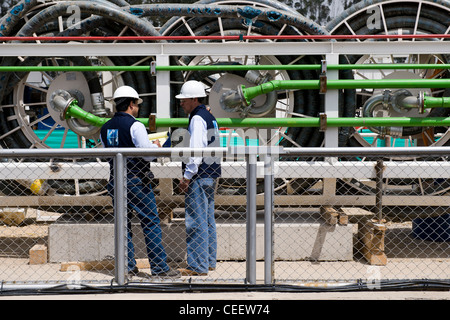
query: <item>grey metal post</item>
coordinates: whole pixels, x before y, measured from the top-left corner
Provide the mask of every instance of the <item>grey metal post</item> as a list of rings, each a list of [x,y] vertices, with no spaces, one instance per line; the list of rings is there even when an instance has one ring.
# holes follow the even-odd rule
[[[383,184],[383,174],[384,164],[382,159],[378,159],[375,167],[376,175],[376,203],[377,217],[379,222],[381,222],[383,217],[382,216],[382,204]]]
[[[273,212],[274,204],[273,200],[274,186],[274,179],[273,170],[274,164],[272,155],[266,154],[264,161],[264,254],[265,268],[264,270],[265,284],[271,284],[273,281],[274,264],[273,253],[273,225],[274,221]]]
[[[126,158],[120,153],[118,153],[115,158],[114,165],[114,204],[115,224],[114,222],[115,230],[115,278],[118,285],[124,285],[126,282],[125,278],[126,272],[126,254],[125,250],[126,246],[125,238],[126,234],[126,187],[125,178],[126,180],[125,170]]]
[[[256,284],[256,193],[257,161],[256,154],[252,154],[251,151],[247,156],[247,220],[246,224],[247,230],[246,266],[246,279],[249,284]]]

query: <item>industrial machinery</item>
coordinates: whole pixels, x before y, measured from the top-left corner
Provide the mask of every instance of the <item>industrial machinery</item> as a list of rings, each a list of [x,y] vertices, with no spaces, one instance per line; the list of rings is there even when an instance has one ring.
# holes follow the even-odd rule
[[[209,101],[217,118],[304,118],[317,117],[325,112],[325,99],[321,87],[304,90],[297,88],[279,88],[256,95],[246,103],[238,102],[239,89],[263,86],[270,83],[320,79],[326,75],[325,54],[294,52],[287,54],[246,54],[225,50],[219,55],[190,54],[180,48],[180,55],[123,56],[119,54],[78,56],[34,56],[22,52],[20,56],[4,56],[1,63],[2,67],[24,67],[23,71],[0,70],[0,148],[99,147],[98,127],[75,118],[65,118],[53,105],[57,96],[75,99],[83,110],[101,118],[109,118],[115,110],[108,101],[116,87],[126,84],[136,88],[144,100],[139,117],[146,118],[158,112],[158,93],[157,78],[145,68],[163,61],[176,68],[170,70],[169,88],[164,91],[174,97],[184,82],[193,79],[201,81],[208,87]],[[341,41],[364,42],[385,41],[386,45],[395,41],[421,41],[420,35],[449,34],[450,2],[417,0],[403,1],[364,1],[350,8],[324,27],[302,16],[290,7],[273,0],[201,1],[191,4],[155,4],[131,6],[124,0],[104,1],[32,1],[22,1],[0,19],[0,36],[5,37],[55,37],[52,43],[79,43],[100,42],[103,37],[103,43],[178,43],[182,44],[226,42],[279,43],[304,42]],[[425,98],[444,98],[450,96],[450,88],[444,86],[405,88],[387,87],[377,88],[343,88],[339,90],[337,116],[344,118],[365,117],[448,117],[450,109],[435,105],[429,108],[422,108]],[[339,80],[412,80],[449,78],[449,70],[438,66],[449,64],[449,54],[383,54],[341,55],[336,64],[356,67],[337,69]],[[445,146],[449,144],[450,133],[447,126],[415,127],[346,126],[338,129],[337,146]],[[324,132],[318,127],[299,127],[279,126],[264,143],[286,147],[320,147],[324,145]],[[88,179],[79,181],[48,181],[57,194],[96,194],[104,192],[105,181],[92,181]],[[448,181],[438,184],[412,179],[408,181],[385,181],[386,185],[415,194],[437,195],[447,192],[450,187]],[[314,179],[282,179],[274,181],[281,195],[288,189],[296,195],[305,192],[318,181]],[[350,179],[339,183],[365,194],[373,194],[372,184]],[[69,68],[78,66],[107,67],[121,66],[144,67],[139,71],[105,69],[101,71],[73,71]],[[221,191],[240,194],[244,182],[223,178]],[[172,118],[186,117],[172,97],[164,114]],[[156,17],[167,17],[159,29],[150,20]],[[9,42],[31,42],[31,38],[10,38]],[[48,67],[47,71],[31,71],[26,67]],[[398,68],[376,68],[382,64],[396,64]],[[309,38],[301,36],[330,36],[330,38]],[[449,39],[429,37],[440,43]],[[244,138],[241,143],[252,143]],[[307,69],[300,66],[316,66]],[[369,37],[379,35],[386,38]]]
[[[448,34],[450,25],[449,10],[449,3],[445,1],[432,2],[428,1],[370,1],[359,3],[347,10],[327,25],[327,30],[334,35],[347,35],[351,34],[362,35],[398,35],[398,38],[388,39],[387,45],[393,41],[403,41],[400,35],[417,35]],[[416,108],[410,109],[401,103],[404,97],[425,94],[436,97],[448,97],[450,93],[450,88],[427,88],[403,90],[392,90],[386,88],[369,90],[365,89],[356,91],[356,115],[364,117],[389,117],[402,116],[437,117],[449,115],[449,109],[435,108],[422,112]],[[369,147],[386,146],[400,147],[405,146],[449,146],[449,132],[448,127],[438,127],[432,128],[420,127],[407,127],[403,128],[395,127],[375,128],[357,127],[348,132],[348,145]],[[382,63],[396,64],[409,63],[418,65],[431,63],[442,64],[449,63],[450,54],[417,54],[412,52],[407,55],[393,53],[388,55],[371,54],[346,56],[350,64],[367,64],[374,65]],[[449,78],[449,69],[419,69],[374,70],[355,70],[354,79],[428,79]],[[391,181],[387,182],[387,190],[390,186],[394,189],[421,195],[430,194],[435,195],[445,193],[450,186],[446,181],[438,184],[433,181],[422,179],[415,180]],[[365,193],[373,193],[373,188],[362,182],[351,181],[345,181]],[[362,41],[378,41],[373,39],[367,39]],[[420,39],[412,39],[408,41],[420,41]],[[432,39],[436,41],[444,41],[444,39]]]

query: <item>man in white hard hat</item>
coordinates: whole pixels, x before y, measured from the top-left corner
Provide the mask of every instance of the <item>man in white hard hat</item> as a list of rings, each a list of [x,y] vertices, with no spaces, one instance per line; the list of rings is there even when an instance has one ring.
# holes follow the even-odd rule
[[[128,274],[137,275],[139,271],[136,264],[134,246],[132,241],[131,222],[131,211],[135,211],[141,223],[145,239],[148,257],[153,275],[171,277],[181,275],[178,271],[170,269],[166,262],[167,256],[162,243],[162,233],[154,194],[148,179],[151,175],[149,162],[155,158],[128,158],[127,165],[127,183],[128,231]],[[105,148],[153,148],[159,146],[149,141],[147,131],[144,125],[136,119],[139,111],[139,105],[143,102],[136,90],[128,86],[123,86],[116,90],[113,98],[117,111],[112,119],[103,125],[101,129],[101,139]],[[113,163],[110,163],[111,171],[111,176],[108,189],[110,196],[114,196],[114,186]]]
[[[208,271],[214,270],[216,266],[217,250],[217,240],[214,210],[214,197],[216,181],[221,175],[220,159],[197,157],[190,157],[188,163],[183,164],[183,177],[180,182],[180,189],[186,192],[185,201],[185,208],[186,216],[185,220],[187,237],[187,267],[179,270],[182,276],[190,276],[207,275]],[[190,136],[190,148],[202,148],[220,146],[219,131],[216,119],[203,103],[203,99],[207,96],[203,84],[197,81],[188,81],[182,86],[180,94],[175,97],[180,100],[181,106],[186,114],[189,114],[189,124],[188,129]]]

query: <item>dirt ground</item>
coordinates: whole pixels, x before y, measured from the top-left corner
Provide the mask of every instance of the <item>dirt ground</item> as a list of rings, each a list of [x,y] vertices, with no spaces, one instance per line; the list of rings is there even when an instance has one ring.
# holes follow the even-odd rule
[[[450,242],[433,242],[416,239],[411,236],[411,222],[405,222],[401,223],[388,223],[386,232],[385,251],[388,261],[387,266],[371,266],[356,252],[352,261],[278,261],[274,263],[273,275],[277,283],[286,282],[290,284],[319,281],[320,282],[375,278],[390,279],[450,279]],[[37,223],[33,219],[20,226],[10,226],[0,225],[0,279],[7,282],[19,282],[66,281],[81,280],[89,282],[110,282],[115,273],[110,268],[98,269],[87,271],[72,269],[67,272],[61,272],[61,263],[50,263],[39,265],[30,265],[29,260],[30,249],[37,244],[47,245],[49,223]],[[199,277],[201,281],[216,283],[221,282],[243,282],[246,277],[246,263],[242,261],[221,261],[218,265],[216,270],[205,277]],[[258,283],[264,283],[264,261],[258,261],[256,270]],[[143,269],[142,277],[134,277],[133,281],[149,282],[150,269]],[[176,281],[189,281],[183,278]]]

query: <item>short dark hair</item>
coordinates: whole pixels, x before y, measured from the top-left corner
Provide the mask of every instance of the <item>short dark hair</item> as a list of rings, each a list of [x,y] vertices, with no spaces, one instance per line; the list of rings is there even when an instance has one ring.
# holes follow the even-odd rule
[[[204,97],[199,97],[197,98],[199,103],[203,105],[204,103],[205,105],[205,102],[206,98]]]
[[[116,110],[119,112],[123,112],[127,110],[131,102],[137,102],[137,99],[133,98],[119,98],[114,100],[116,106]]]

